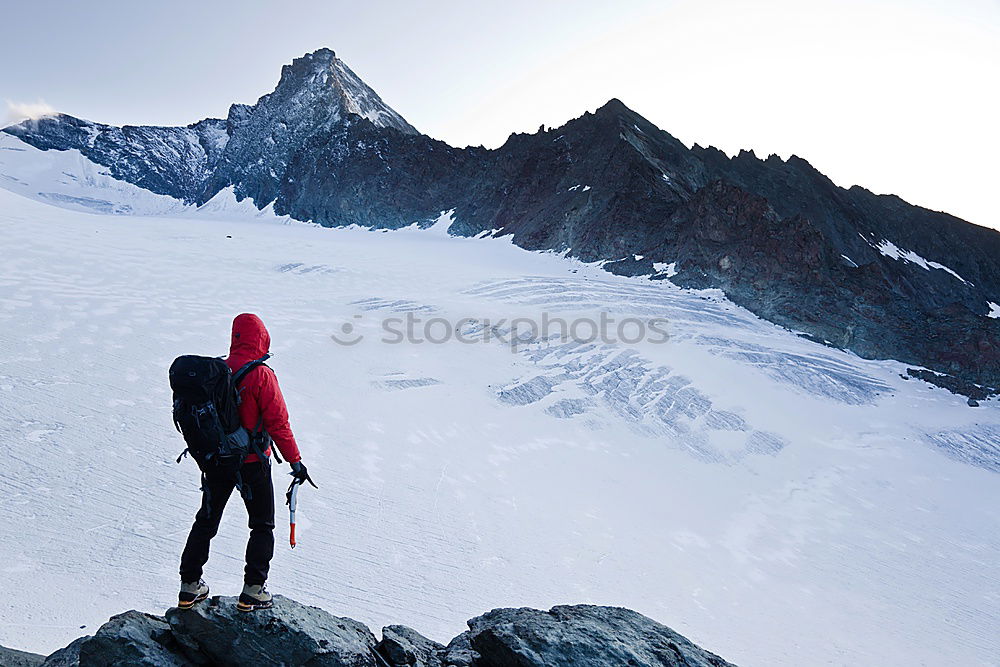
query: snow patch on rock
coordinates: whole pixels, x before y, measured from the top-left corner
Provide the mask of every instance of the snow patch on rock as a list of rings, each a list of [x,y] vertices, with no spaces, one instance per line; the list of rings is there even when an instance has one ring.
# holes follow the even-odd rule
[[[966,284],[971,284],[950,268],[940,263],[928,260],[913,251],[903,249],[886,239],[876,242],[867,238],[862,233],[860,236],[870,245],[879,251],[882,255],[896,260],[914,264],[926,270],[936,269],[945,271],[953,276],[960,281]]]
[[[657,271],[657,275],[663,275],[668,278],[675,276],[678,272],[676,266],[676,262],[664,263],[666,262],[653,262],[653,268]]]
[[[448,235],[448,230],[455,220],[454,219],[455,209],[453,208],[448,210],[440,212],[438,216],[426,230],[430,232],[444,235]]]

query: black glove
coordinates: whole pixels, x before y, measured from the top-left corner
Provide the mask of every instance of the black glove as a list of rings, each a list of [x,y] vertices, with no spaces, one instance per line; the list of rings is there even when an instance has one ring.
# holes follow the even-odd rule
[[[292,484],[303,484],[308,481],[314,488],[318,488],[310,477],[307,470],[306,466],[299,461],[290,464],[292,469],[290,474],[293,476],[293,480]]]

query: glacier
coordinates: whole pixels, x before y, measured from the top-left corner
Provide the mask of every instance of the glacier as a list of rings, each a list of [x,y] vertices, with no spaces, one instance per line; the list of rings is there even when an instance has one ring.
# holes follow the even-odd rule
[[[433,230],[327,229],[277,216],[228,190],[200,208],[129,186],[68,150],[27,181],[0,178],[0,286],[0,424],[7,447],[1,478],[0,567],[10,584],[0,615],[0,644],[48,653],[126,607],[158,611],[174,600],[178,554],[199,500],[195,466],[173,463],[183,444],[171,425],[167,367],[178,354],[225,354],[231,317],[242,310],[259,313],[272,331],[274,360],[304,457],[319,486],[300,495],[298,549],[277,548],[270,585],[274,590],[375,625],[402,621],[437,639],[448,639],[482,608],[588,602],[633,607],[741,664],[986,664],[1000,652],[1000,466],[1000,411],[994,400],[970,410],[963,398],[906,377],[900,362],[863,360],[762,320],[713,290],[682,289],[664,281],[616,276],[558,254],[526,252],[504,238],[455,238],[444,232],[458,214],[445,201]],[[669,322],[667,343],[590,343],[539,341],[516,348],[495,343],[387,344],[380,341],[381,318],[408,313],[448,318],[596,317],[600,312]],[[235,506],[225,518],[205,574],[215,593],[239,590],[245,521]],[[0,134],[0,174],[23,173],[29,149]],[[354,346],[339,345],[331,338],[348,322],[362,339]]]

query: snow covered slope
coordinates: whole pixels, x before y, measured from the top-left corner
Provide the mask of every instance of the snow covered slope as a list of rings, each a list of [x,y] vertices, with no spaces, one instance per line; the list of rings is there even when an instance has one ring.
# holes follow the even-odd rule
[[[640,278],[619,277],[556,255],[524,252],[502,239],[460,239],[413,228],[392,232],[321,228],[259,216],[241,220],[232,204],[218,199],[220,218],[96,216],[49,206],[0,190],[0,428],[5,446],[0,476],[0,566],[6,583],[0,615],[0,644],[47,653],[127,607],[159,612],[174,601],[178,554],[199,500],[195,465],[172,462],[183,446],[171,424],[167,366],[179,353],[225,354],[231,317],[242,311],[259,312],[272,331],[274,360],[307,464],[321,488],[300,493],[300,546],[293,552],[279,541],[270,587],[369,623],[404,622],[439,640],[455,635],[468,617],[488,607],[585,602],[624,605],[659,619],[739,664],[987,664],[1000,654],[1000,474],[1000,412],[993,401],[971,410],[959,396],[902,377],[900,363],[867,361],[808,341],[757,318],[711,291],[688,291]],[[602,311],[614,317],[667,318],[668,343],[531,344],[382,342],[384,317],[459,320],[471,339],[484,319],[600,317]],[[205,575],[216,593],[233,594],[241,583],[245,520],[235,500],[225,518]],[[111,204],[131,203],[116,188]]]
[[[177,213],[185,208],[183,202],[172,197],[161,195],[113,177],[108,169],[88,159],[77,150],[42,150],[24,142],[10,134],[0,132],[0,187],[26,197],[64,208],[102,214],[129,214],[140,215]]]
[[[0,188],[40,202],[71,210],[104,215],[160,216],[165,215],[180,215],[198,218],[240,219],[245,220],[259,218],[276,219],[272,203],[259,210],[249,197],[237,202],[233,186],[225,187],[201,206],[190,205],[170,196],[156,194],[112,176],[107,168],[93,162],[76,150],[59,151],[55,150],[43,151],[9,134],[0,133]]]

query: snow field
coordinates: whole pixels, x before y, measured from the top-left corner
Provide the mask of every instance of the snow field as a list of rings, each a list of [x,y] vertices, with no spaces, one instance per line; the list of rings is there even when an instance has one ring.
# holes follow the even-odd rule
[[[589,602],[627,606],[651,616],[737,664],[986,664],[1000,652],[1000,532],[997,457],[985,435],[1000,428],[1000,414],[992,401],[973,411],[957,396],[899,376],[902,364],[866,361],[810,342],[753,317],[715,292],[692,292],[640,279],[621,278],[550,254],[526,253],[502,239],[457,239],[415,228],[389,233],[325,229],[240,213],[222,196],[211,214],[170,210],[172,217],[100,216],[56,208],[0,191],[0,426],[6,453],[1,479],[0,568],[10,585],[0,615],[0,644],[48,653],[127,608],[160,612],[175,601],[179,552],[199,500],[196,468],[173,461],[184,445],[172,425],[166,368],[180,353],[225,354],[232,316],[244,310],[259,313],[272,332],[274,360],[305,460],[320,487],[300,493],[298,549],[288,550],[281,502],[287,466],[275,467],[279,524],[270,588],[371,625],[405,623],[442,642],[464,629],[464,620],[493,607]],[[503,344],[383,344],[380,319],[410,312],[450,319],[596,315],[602,313],[667,319],[672,337],[664,344],[529,345],[515,352]],[[205,574],[215,594],[235,594],[241,583],[246,516],[233,498]],[[354,346],[337,345],[331,338],[347,321],[365,338]]]

